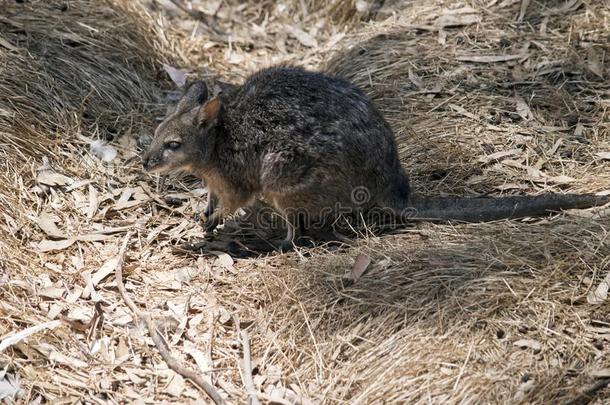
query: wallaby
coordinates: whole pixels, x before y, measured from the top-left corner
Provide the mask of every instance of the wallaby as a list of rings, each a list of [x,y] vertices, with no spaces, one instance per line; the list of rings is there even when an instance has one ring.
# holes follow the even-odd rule
[[[562,194],[499,198],[436,198],[428,199],[411,196],[408,178],[400,162],[393,132],[373,101],[354,85],[341,78],[291,67],[273,67],[255,73],[242,84],[210,99],[204,82],[196,82],[190,86],[174,111],[157,128],[152,142],[143,158],[144,169],[153,172],[187,171],[206,180],[210,193],[206,231],[214,230],[224,216],[250,204],[259,196],[269,202],[285,219],[288,231],[279,249],[291,248],[295,238],[308,227],[302,224],[331,221],[339,214],[366,212],[378,208],[389,210],[399,220],[455,220],[473,222],[541,215],[556,210],[597,206],[610,202],[609,196]]]

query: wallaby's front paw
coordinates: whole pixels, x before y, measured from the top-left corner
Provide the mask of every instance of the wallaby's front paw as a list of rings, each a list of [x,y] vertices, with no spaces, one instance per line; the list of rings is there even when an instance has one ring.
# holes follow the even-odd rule
[[[207,219],[204,224],[204,229],[207,233],[211,233],[212,232],[217,228],[221,221],[222,217],[217,213],[207,218]]]
[[[209,219],[204,223],[204,229],[206,233],[210,233],[214,231],[217,228],[218,224],[216,221],[211,221],[213,220]]]

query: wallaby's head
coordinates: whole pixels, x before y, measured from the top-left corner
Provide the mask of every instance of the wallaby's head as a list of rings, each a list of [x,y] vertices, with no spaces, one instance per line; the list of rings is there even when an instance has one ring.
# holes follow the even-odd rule
[[[154,136],[142,159],[142,163],[145,170],[163,174],[182,170],[191,171],[195,170],[205,156],[205,137],[211,126],[215,125],[220,108],[220,100],[216,97],[209,100],[207,86],[202,82],[195,82],[188,89],[177,105],[175,110],[156,128]]]

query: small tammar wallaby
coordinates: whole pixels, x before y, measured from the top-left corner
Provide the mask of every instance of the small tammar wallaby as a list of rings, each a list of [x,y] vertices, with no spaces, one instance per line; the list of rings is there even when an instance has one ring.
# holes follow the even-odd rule
[[[541,215],[556,210],[598,206],[610,202],[610,197],[587,194],[551,194],[497,198],[424,198],[411,196],[408,178],[400,162],[394,135],[390,127],[370,98],[354,85],[341,78],[293,67],[273,67],[254,73],[243,84],[212,98],[203,82],[195,82],[188,89],[174,111],[157,128],[151,144],[143,157],[143,166],[147,171],[162,173],[185,171],[205,179],[209,191],[206,230],[212,231],[225,215],[247,206],[260,196],[269,203],[286,219],[287,237],[278,248],[283,250],[292,247],[293,240],[307,227],[303,224],[331,221],[339,214],[364,212],[376,208],[388,210],[400,220],[453,220],[476,222]]]

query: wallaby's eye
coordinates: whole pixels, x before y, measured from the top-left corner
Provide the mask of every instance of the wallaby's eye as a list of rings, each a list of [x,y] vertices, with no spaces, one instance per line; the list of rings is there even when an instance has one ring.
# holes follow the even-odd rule
[[[179,148],[180,148],[181,144],[180,142],[175,141],[171,141],[165,144],[168,149],[175,150]]]

